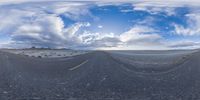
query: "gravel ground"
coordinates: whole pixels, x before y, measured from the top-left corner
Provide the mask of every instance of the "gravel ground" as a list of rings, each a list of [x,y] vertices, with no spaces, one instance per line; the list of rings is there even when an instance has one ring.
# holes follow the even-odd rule
[[[135,62],[135,60],[128,56],[126,59],[121,59],[119,55],[113,53],[101,51],[96,51],[88,53],[69,57],[51,58],[39,58],[13,54],[12,53],[0,52],[0,100],[200,100],[200,61],[200,52],[185,53],[189,56],[182,58],[186,55],[178,56],[178,59],[185,59],[178,61],[182,63],[174,64],[168,64],[168,66],[162,66],[162,62],[157,64],[155,68],[148,68],[148,64],[144,67],[141,65],[142,63],[130,63],[130,61]],[[145,63],[145,60],[141,60]],[[145,58],[144,55],[141,56]],[[156,62],[160,62],[159,60]]]

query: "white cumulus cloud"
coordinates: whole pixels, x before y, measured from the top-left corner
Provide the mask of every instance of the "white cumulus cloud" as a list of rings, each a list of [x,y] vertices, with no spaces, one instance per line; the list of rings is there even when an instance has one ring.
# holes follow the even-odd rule
[[[175,29],[175,33],[179,35],[189,36],[200,35],[200,13],[190,13],[192,14],[187,14],[186,17],[188,18],[187,22],[188,26],[186,27],[185,27],[181,25],[174,24]]]

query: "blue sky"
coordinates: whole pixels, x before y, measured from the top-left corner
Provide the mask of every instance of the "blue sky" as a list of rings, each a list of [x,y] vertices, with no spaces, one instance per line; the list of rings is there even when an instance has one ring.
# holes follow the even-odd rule
[[[151,1],[142,0],[118,2],[116,1],[75,1],[68,1],[64,0],[60,1],[44,0],[40,1],[36,0],[21,0],[17,1],[11,0],[7,0],[3,1],[0,1],[0,16],[1,20],[0,27],[0,48],[25,48],[34,46],[39,47],[64,48],[81,49],[98,49],[141,50],[146,49],[150,50],[171,49],[191,49],[200,47],[200,6],[200,2],[193,0],[187,2],[180,0],[171,0],[167,3],[161,0]]]

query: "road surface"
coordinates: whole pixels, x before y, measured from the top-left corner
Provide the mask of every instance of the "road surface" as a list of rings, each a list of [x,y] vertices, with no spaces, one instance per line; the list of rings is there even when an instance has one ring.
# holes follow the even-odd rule
[[[125,56],[120,56],[120,54],[101,51],[95,51],[93,52],[73,57],[59,58],[38,58],[30,57],[19,55],[12,54],[4,52],[0,52],[0,100],[200,100],[200,52],[196,52],[176,58],[173,60],[168,59],[169,62],[165,61],[156,62],[159,58],[153,62],[144,60],[143,62],[132,59]]]

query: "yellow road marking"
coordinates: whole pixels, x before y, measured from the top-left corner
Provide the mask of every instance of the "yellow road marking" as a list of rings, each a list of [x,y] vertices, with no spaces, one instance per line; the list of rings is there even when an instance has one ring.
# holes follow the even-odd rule
[[[87,60],[78,65],[74,67],[69,69],[70,71],[71,69],[71,71],[76,69],[80,67],[89,61]]]

